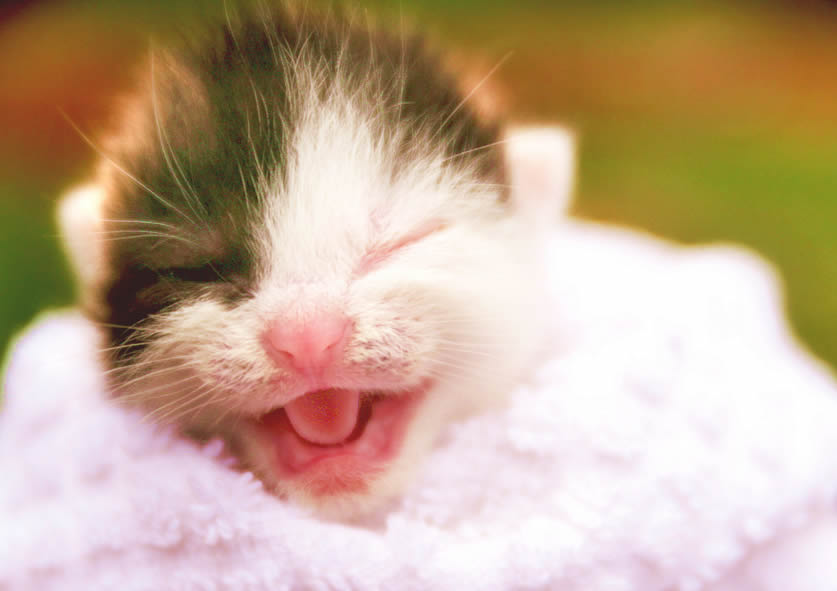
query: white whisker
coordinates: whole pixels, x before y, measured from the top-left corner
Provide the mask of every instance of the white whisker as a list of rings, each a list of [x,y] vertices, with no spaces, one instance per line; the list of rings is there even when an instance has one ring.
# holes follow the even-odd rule
[[[65,119],[89,146],[106,161],[112,165],[115,169],[144,190],[166,207],[179,215],[191,223],[195,223],[186,214],[134,176],[114,160],[103,152],[75,123],[62,109],[60,112]]]

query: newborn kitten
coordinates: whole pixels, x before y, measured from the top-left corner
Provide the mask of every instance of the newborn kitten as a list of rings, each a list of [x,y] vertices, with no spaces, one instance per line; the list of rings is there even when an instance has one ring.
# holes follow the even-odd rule
[[[340,16],[322,17],[283,8],[242,11],[177,48],[152,51],[137,90],[128,98],[118,128],[104,148],[97,184],[70,195],[60,212],[68,249],[77,266],[82,308],[102,328],[113,396],[200,438],[220,435],[273,492],[342,518],[368,511],[399,492],[448,422],[495,405],[512,389],[539,342],[542,292],[539,256],[567,171],[539,159],[532,146],[546,144],[563,154],[568,146],[563,135],[504,140],[497,124],[480,118],[471,101],[478,87],[465,91],[421,40],[360,27]]]

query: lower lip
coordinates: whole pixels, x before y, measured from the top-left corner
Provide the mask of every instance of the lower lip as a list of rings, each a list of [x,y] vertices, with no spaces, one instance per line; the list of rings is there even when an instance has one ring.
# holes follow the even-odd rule
[[[424,384],[415,391],[389,395],[371,402],[371,416],[360,434],[341,444],[330,446],[320,446],[302,439],[292,428],[284,410],[280,409],[264,415],[257,424],[264,445],[273,448],[277,477],[281,480],[293,480],[302,485],[309,494],[323,496],[353,492],[364,492],[372,479],[383,471],[397,454],[402,446],[407,427],[414,414],[416,408],[429,389],[429,384]]]

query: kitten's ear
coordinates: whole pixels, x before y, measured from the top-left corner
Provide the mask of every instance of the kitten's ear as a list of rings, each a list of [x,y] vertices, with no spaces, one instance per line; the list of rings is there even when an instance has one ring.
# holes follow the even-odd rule
[[[525,215],[550,224],[555,222],[568,208],[573,190],[575,174],[575,139],[572,133],[566,129],[556,126],[522,127],[511,128],[506,134],[506,159],[512,187],[512,199],[517,209]]]
[[[104,267],[104,246],[102,237],[104,192],[100,185],[90,184],[69,191],[61,197],[57,212],[58,222],[65,249],[82,292],[89,286],[100,280]]]

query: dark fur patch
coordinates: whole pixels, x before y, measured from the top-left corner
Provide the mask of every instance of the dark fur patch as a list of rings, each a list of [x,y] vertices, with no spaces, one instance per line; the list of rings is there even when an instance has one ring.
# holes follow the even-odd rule
[[[325,93],[341,71],[360,87],[372,85],[382,119],[408,129],[407,139],[398,151],[404,159],[417,154],[409,139],[430,128],[455,165],[469,164],[479,170],[485,182],[504,184],[501,150],[489,146],[499,140],[499,127],[479,121],[438,58],[419,38],[406,39],[356,27],[340,16],[321,18],[277,9],[266,15],[243,13],[232,18],[233,22],[208,28],[186,40],[174,54],[153,52],[153,82],[147,77],[131,101],[111,148],[112,159],[139,181],[133,180],[114,166],[106,167],[106,185],[109,195],[107,218],[108,236],[117,238],[108,247],[111,282],[103,286],[102,299],[109,313],[99,320],[114,326],[109,336],[114,346],[136,339],[137,346],[124,349],[112,361],[126,365],[143,346],[132,329],[145,319],[198,293],[231,303],[248,295],[248,288],[257,280],[251,239],[261,175],[282,174],[294,130],[292,104],[294,77],[286,64],[304,51],[322,67]]]

